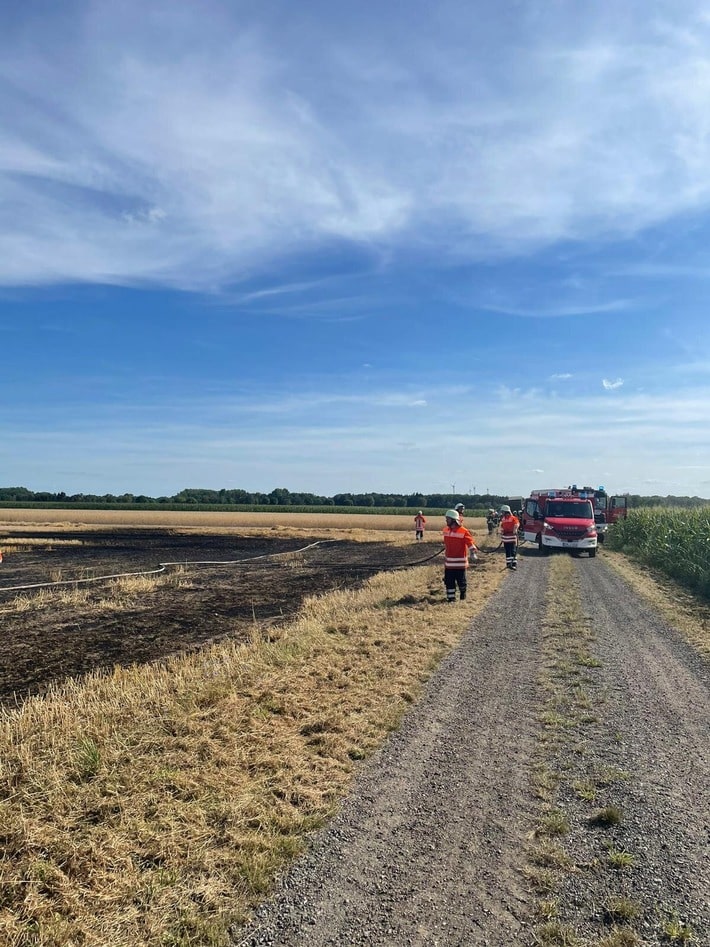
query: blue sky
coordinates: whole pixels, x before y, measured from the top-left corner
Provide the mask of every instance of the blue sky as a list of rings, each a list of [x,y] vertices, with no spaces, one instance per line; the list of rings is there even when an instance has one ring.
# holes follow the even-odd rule
[[[642,494],[710,495],[710,3],[691,0],[574,0],[293,2],[284,0],[72,2],[0,2],[0,484],[52,491],[168,495],[188,486],[340,492],[483,491],[510,494],[577,481]]]

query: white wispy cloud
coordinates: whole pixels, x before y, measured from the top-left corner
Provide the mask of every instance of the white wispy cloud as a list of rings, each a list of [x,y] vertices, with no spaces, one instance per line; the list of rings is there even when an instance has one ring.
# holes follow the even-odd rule
[[[0,147],[0,182],[4,208],[0,241],[0,285],[31,284],[73,280],[215,289],[259,271],[294,253],[316,253],[338,241],[451,261],[499,257],[558,241],[630,235],[670,217],[710,206],[710,141],[705,133],[709,80],[710,27],[702,3],[659,4],[652,18],[642,3],[628,3],[622,15],[610,0],[601,0],[582,14],[578,8],[518,9],[502,46],[495,16],[482,17],[479,6],[449,0],[437,6],[320,8],[318,18],[301,5],[276,4],[261,14],[225,2],[137,4],[91,0],[54,16],[31,19],[24,30],[8,22],[0,40],[0,104],[4,129]],[[612,311],[626,300],[595,304],[548,307],[546,315]]]
[[[479,308],[488,311],[527,317],[544,318],[559,318],[577,315],[589,315],[619,312],[633,308],[636,304],[631,300],[621,299],[600,303],[589,300],[585,301],[576,300],[565,303],[546,304],[542,302],[534,306],[524,306],[513,303],[480,303]]]
[[[612,380],[605,378],[602,381],[602,386],[607,390],[614,390],[619,388],[623,386],[624,382],[622,379],[618,378],[612,381]]]

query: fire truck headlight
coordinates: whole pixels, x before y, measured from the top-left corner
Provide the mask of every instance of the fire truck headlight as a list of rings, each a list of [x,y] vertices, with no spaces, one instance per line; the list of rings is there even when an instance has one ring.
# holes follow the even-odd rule
[[[546,521],[543,523],[543,527],[545,531],[552,532],[554,531],[553,527],[547,522]]]

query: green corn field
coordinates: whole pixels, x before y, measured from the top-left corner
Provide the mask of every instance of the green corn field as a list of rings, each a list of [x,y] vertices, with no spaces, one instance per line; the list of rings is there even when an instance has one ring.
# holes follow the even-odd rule
[[[692,510],[682,510],[662,508],[629,510],[628,519],[618,521],[609,531],[607,543],[610,548],[621,551],[633,558],[660,569],[675,580],[710,600],[710,506]]]

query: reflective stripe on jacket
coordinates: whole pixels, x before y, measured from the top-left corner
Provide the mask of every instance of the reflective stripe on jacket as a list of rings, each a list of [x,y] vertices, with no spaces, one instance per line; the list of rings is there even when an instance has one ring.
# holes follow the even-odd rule
[[[468,568],[468,550],[475,545],[473,537],[465,527],[461,526],[451,528],[447,526],[443,530],[443,537],[445,549],[445,568],[456,569]]]

